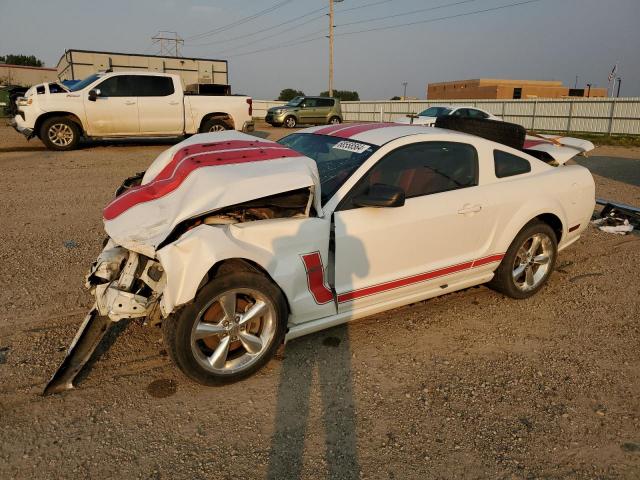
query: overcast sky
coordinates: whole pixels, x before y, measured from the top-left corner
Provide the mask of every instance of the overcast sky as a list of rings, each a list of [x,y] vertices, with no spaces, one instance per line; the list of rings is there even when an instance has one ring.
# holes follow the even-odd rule
[[[408,82],[407,95],[425,98],[426,83],[482,77],[524,79],[560,80],[573,87],[577,74],[579,87],[587,83],[605,87],[610,69],[618,62],[624,96],[640,96],[640,0],[541,0],[509,8],[440,20],[436,19],[517,3],[525,0],[346,0],[336,4],[335,89],[358,90],[362,99],[385,99],[402,94],[402,82]],[[14,53],[33,54],[45,61],[47,66],[55,66],[65,49],[89,49],[136,53],[157,53],[158,47],[151,44],[151,37],[159,30],[175,31],[186,40],[182,56],[228,59],[233,92],[249,94],[258,99],[276,98],[281,88],[292,87],[313,95],[328,88],[328,39],[322,38],[302,43],[301,38],[312,39],[326,34],[328,19],[321,11],[275,29],[270,27],[327,6],[329,0],[292,0],[264,15],[208,36],[189,39],[199,34],[221,28],[283,2],[279,0],[112,0],[105,2],[70,0],[0,0],[0,54]],[[344,33],[421,21],[410,26],[349,35]],[[433,10],[392,17],[404,13],[441,6]],[[247,55],[240,54],[262,49],[267,50]]]

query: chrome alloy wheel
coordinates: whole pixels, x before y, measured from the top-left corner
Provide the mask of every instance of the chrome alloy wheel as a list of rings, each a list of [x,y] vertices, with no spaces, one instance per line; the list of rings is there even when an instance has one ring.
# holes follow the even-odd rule
[[[337,117],[332,117],[329,123],[332,124],[340,124],[340,119]]]
[[[73,142],[74,138],[74,132],[67,124],[63,123],[55,123],[50,126],[47,132],[47,136],[52,143],[60,147],[64,147],[68,146]]]
[[[534,289],[540,285],[544,280],[549,272],[553,253],[553,244],[549,236],[544,233],[538,233],[525,240],[518,250],[514,262],[512,273],[514,283],[519,290],[524,291],[529,291]]]
[[[226,131],[226,129],[223,125],[219,124],[214,124],[209,128],[209,132],[219,132]]]
[[[290,116],[285,119],[285,126],[289,128],[291,128],[295,127],[296,123],[296,121],[294,117]]]
[[[198,363],[206,370],[219,375],[232,374],[247,368],[259,360],[268,348],[276,332],[276,313],[274,305],[266,296],[255,290],[242,288],[229,290],[214,298],[199,312],[191,333],[191,350]]]

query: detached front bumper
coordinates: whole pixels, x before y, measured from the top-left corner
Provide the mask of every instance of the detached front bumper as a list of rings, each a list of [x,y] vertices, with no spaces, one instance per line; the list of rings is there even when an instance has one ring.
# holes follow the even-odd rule
[[[10,120],[9,125],[13,127],[17,131],[25,136],[29,140],[35,136],[33,129],[26,126],[21,122],[23,122],[22,117],[17,115],[17,116]]]

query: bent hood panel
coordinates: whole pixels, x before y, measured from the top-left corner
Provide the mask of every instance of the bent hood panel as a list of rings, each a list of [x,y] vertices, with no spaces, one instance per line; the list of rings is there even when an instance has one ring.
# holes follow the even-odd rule
[[[172,147],[160,155],[148,169],[140,186],[132,188],[115,199],[105,207],[103,214],[106,232],[115,242],[129,249],[148,256],[154,256],[155,249],[174,229],[182,221],[226,207],[284,192],[310,187],[314,193],[314,207],[321,213],[317,167],[313,160],[277,143],[237,132],[223,132],[197,135]]]

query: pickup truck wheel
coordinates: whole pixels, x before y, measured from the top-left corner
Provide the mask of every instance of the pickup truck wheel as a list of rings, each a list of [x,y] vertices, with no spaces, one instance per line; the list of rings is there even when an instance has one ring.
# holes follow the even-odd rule
[[[80,134],[80,129],[76,123],[65,117],[53,117],[44,121],[41,127],[40,134],[40,138],[48,149],[63,151],[74,149],[78,145]]]
[[[284,126],[287,128],[293,128],[296,126],[297,122],[296,118],[294,116],[290,115],[291,116],[287,116],[284,120]]]
[[[214,132],[219,132],[231,129],[224,121],[219,119],[214,118],[208,120],[204,122],[201,129],[201,133]]]
[[[341,121],[340,117],[336,116],[334,116],[329,119],[329,124],[340,124],[341,122]]]
[[[533,221],[523,228],[518,234],[510,246],[488,286],[512,298],[521,299],[527,298],[538,292],[544,285],[553,271],[557,255],[557,245],[556,234],[550,226],[540,221]]]
[[[272,358],[284,338],[287,320],[286,306],[282,293],[269,279],[257,273],[241,271],[214,278],[200,290],[194,302],[163,322],[163,332],[168,353],[186,376],[204,385],[213,385],[237,381],[254,373]]]

